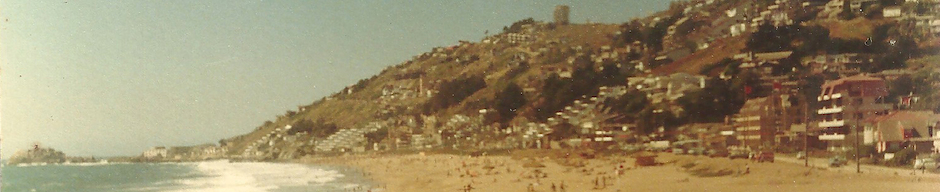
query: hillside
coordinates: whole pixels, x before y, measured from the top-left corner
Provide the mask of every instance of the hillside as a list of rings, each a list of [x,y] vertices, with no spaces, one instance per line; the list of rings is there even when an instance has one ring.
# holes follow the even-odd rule
[[[422,115],[423,105],[427,104],[430,98],[428,93],[434,94],[446,82],[461,77],[484,77],[486,86],[449,107],[428,115],[442,117],[476,112],[480,109],[492,107],[487,104],[494,99],[494,95],[511,82],[527,85],[537,85],[546,75],[540,70],[543,66],[564,67],[571,67],[566,58],[549,58],[544,53],[546,47],[581,47],[585,49],[599,49],[610,44],[610,36],[619,28],[615,24],[574,24],[562,26],[558,26],[550,30],[540,29],[528,33],[533,40],[522,45],[509,43],[498,43],[466,42],[450,47],[436,48],[430,52],[415,56],[414,59],[388,68],[372,78],[366,79],[337,93],[306,106],[301,106],[295,111],[290,111],[270,122],[260,126],[253,132],[226,140],[232,152],[243,151],[253,141],[258,140],[277,129],[303,121],[322,121],[336,125],[339,129],[360,128],[372,122],[384,122],[388,116],[402,116],[394,119],[407,119]],[[540,23],[526,29],[532,29],[548,27],[547,23]],[[504,34],[488,37],[494,41],[502,41]]]
[[[500,33],[475,41],[460,41],[453,46],[439,47],[387,68],[378,74],[305,106],[301,106],[259,126],[253,132],[219,141],[231,156],[259,159],[295,158],[315,154],[332,154],[349,151],[410,149],[424,149],[432,146],[466,150],[493,149],[531,145],[532,137],[569,138],[595,126],[626,129],[628,125],[641,133],[662,129],[675,129],[684,124],[720,122],[736,113],[747,99],[766,96],[775,82],[820,74],[804,62],[820,54],[857,53],[875,55],[879,62],[850,73],[867,72],[873,73],[910,66],[913,71],[925,68],[936,58],[916,59],[906,65],[898,50],[914,53],[918,44],[904,39],[896,46],[893,38],[906,38],[889,20],[859,18],[852,20],[815,19],[822,6],[801,9],[800,1],[688,1],[674,3],[666,10],[620,24],[568,24],[524,19],[511,24]],[[834,77],[845,76],[844,71],[825,73]],[[673,87],[682,93],[659,92]],[[664,88],[660,78],[668,79],[668,88]],[[873,42],[864,42],[868,36],[875,36]],[[813,88],[800,93],[812,95]],[[747,68],[744,64],[765,66]],[[930,109],[936,102],[931,102],[925,108]],[[909,59],[921,54],[907,54]],[[753,18],[745,15],[759,15],[763,17]]]

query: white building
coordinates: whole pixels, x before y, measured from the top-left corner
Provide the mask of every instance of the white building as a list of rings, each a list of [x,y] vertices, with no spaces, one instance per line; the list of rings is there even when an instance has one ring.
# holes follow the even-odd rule
[[[902,15],[902,10],[900,6],[891,6],[883,9],[883,17],[886,18],[894,18],[901,17]]]
[[[167,156],[167,153],[168,151],[166,147],[154,147],[146,151],[142,154],[143,157],[148,158],[163,158]]]

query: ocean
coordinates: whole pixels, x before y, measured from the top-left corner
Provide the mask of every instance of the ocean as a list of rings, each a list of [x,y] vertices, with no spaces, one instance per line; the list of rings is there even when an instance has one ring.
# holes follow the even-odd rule
[[[255,192],[301,192],[305,191],[330,192],[365,191],[373,184],[362,176],[362,172],[339,167],[281,163],[251,162],[229,162],[225,160],[213,161],[186,163],[100,163],[49,165],[4,166],[0,172],[0,191],[6,192],[33,191],[41,192],[50,191],[100,192],[117,191],[164,192],[212,191]],[[363,190],[353,190],[359,188]]]

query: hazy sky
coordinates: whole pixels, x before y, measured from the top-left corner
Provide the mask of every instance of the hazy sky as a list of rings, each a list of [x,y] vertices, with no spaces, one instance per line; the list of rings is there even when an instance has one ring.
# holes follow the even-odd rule
[[[487,29],[492,34],[515,21],[529,17],[549,22],[554,5],[564,4],[571,5],[571,21],[577,23],[586,21],[620,23],[667,7],[668,1],[644,0],[602,2],[598,1],[437,1],[218,1],[76,1],[0,0],[0,129],[3,158],[8,158],[13,152],[38,142],[76,156],[136,155],[152,146],[165,146],[215,143],[220,139],[246,133],[263,122],[300,105],[305,105],[379,72],[385,67],[399,63],[435,47],[455,44],[459,40],[479,41]]]

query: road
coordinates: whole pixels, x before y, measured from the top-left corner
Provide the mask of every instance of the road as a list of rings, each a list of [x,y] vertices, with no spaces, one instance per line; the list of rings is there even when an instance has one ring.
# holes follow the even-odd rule
[[[863,173],[899,174],[918,174],[923,173],[919,170],[915,170],[911,168],[886,167],[882,166],[870,165],[866,165],[862,164],[860,168]],[[856,172],[856,165],[854,162],[850,162],[843,166],[837,168],[829,167],[829,160],[822,158],[810,158],[809,163],[810,167],[816,167],[827,168],[828,170],[839,171]],[[800,165],[804,165],[805,163],[803,159],[796,159],[795,157],[783,156],[777,156],[775,159],[776,161],[799,164]],[[940,176],[940,174],[936,174],[936,172],[930,175]]]

